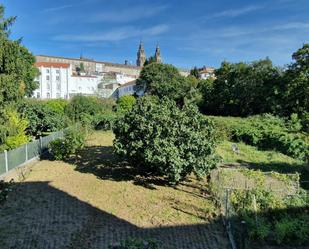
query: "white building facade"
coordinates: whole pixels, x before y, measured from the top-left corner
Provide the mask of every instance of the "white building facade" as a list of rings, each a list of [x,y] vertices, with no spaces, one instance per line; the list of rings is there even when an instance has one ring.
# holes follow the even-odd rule
[[[35,79],[39,84],[39,88],[33,92],[33,97],[41,99],[55,99],[60,98],[65,99],[69,99],[76,95],[95,96],[99,96],[104,98],[115,97],[114,93],[119,86],[136,79],[136,75],[130,75],[116,72],[108,74],[113,76],[112,78],[106,79],[106,73],[101,74],[89,75],[85,73],[76,74],[72,69],[72,65],[67,63],[51,62],[36,62],[35,65],[39,70],[39,76]],[[103,84],[104,87],[98,87]]]
[[[39,76],[35,79],[39,84],[39,88],[34,91],[33,96],[40,99],[62,98],[66,99],[69,98],[70,79],[71,75],[71,68],[69,64],[61,63],[53,63],[39,62],[35,64],[39,71]]]

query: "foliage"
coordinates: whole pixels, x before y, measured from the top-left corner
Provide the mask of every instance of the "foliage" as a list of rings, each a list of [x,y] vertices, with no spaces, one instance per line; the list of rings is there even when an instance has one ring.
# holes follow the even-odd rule
[[[68,101],[67,101],[63,99],[51,99],[46,102],[46,106],[55,113],[63,115],[65,115],[65,109],[68,104]]]
[[[100,113],[102,108],[101,109],[100,103],[97,98],[93,97],[88,97],[79,95],[74,97],[73,97],[67,106],[65,110],[67,114],[72,120],[77,122],[81,120],[83,114],[88,114],[92,116],[93,116],[98,113]]]
[[[83,127],[77,124],[76,126],[71,127],[64,131],[64,138],[60,138],[53,141],[49,144],[49,151],[53,156],[56,160],[62,160],[67,158],[71,155],[75,153],[80,149],[84,147],[85,143],[86,132],[85,131]]]
[[[156,59],[155,56],[149,56],[151,57],[147,58],[144,64],[144,66],[146,66],[152,63],[156,63]]]
[[[163,97],[167,97],[178,102],[182,103],[186,92],[186,90],[184,82],[185,78],[181,76],[177,68],[171,65],[158,63],[152,63],[142,68],[140,76],[137,80],[136,84],[138,90],[144,90],[145,94],[157,96],[161,98]]]
[[[220,128],[221,136],[230,137],[233,141],[240,142],[255,146],[262,149],[274,149],[299,160],[305,160],[309,152],[309,142],[306,135],[299,133],[289,133],[291,129],[299,128],[298,124],[291,124],[291,121],[286,123],[283,119],[267,114],[259,116],[253,116],[248,118],[212,117]]]
[[[219,115],[244,116],[275,111],[277,107],[277,93],[280,86],[280,82],[279,78],[281,74],[280,70],[274,67],[269,59],[257,61],[248,64],[242,62],[233,64],[227,62],[223,62],[220,68],[215,71],[216,78],[213,83],[212,94],[206,97],[210,98],[208,105],[204,107],[204,112]]]
[[[131,111],[131,110],[133,106],[136,102],[136,100],[134,96],[126,95],[121,97],[117,100],[117,106],[116,106],[118,114],[119,113],[125,113]]]
[[[229,184],[229,195],[224,195],[225,203],[227,200],[229,204],[223,203],[224,207],[228,207],[228,218],[233,224],[233,231],[237,236],[240,231],[239,226],[240,221],[245,221],[247,234],[250,241],[260,241],[267,244],[290,245],[307,245],[309,241],[309,226],[307,225],[309,218],[308,212],[309,210],[309,200],[307,192],[294,186],[294,190],[289,191],[289,187],[283,189],[273,190],[267,183],[269,177],[275,178],[288,185],[299,181],[299,174],[291,175],[281,174],[274,172],[267,174],[257,171],[248,169],[232,170],[225,169],[223,175],[220,175],[220,182],[216,182],[216,178],[211,185],[214,196],[220,196],[220,192],[225,184]],[[246,184],[246,188],[238,187],[233,188],[234,185],[230,185],[231,179],[236,177],[238,181],[242,181],[240,175],[236,175],[235,172],[241,172],[249,180],[254,181]],[[275,182],[271,180],[273,187]]]
[[[176,183],[192,172],[199,176],[203,176],[216,166],[217,160],[215,153],[216,142],[214,136],[214,127],[212,122],[198,113],[197,109],[191,106],[186,106],[181,109],[177,107],[175,102],[165,98],[161,100],[154,97],[144,97],[137,100],[131,112],[127,113],[117,121],[113,129],[116,137],[114,143],[114,149],[116,153],[127,158],[133,165],[145,172],[167,177],[171,183]]]
[[[289,66],[284,75],[284,87],[282,92],[283,96],[283,101],[284,105],[282,110],[283,114],[287,116],[293,113],[296,113],[301,116],[305,112],[309,111],[309,44],[304,44],[302,48],[298,49],[292,56],[294,62]]]
[[[197,79],[201,78],[200,77],[199,71],[196,66],[195,68],[194,66],[194,68],[190,70],[190,75],[196,78]]]
[[[28,120],[21,117],[19,113],[12,107],[7,107],[4,111],[3,119],[3,123],[1,124],[0,125],[0,144],[2,144],[1,149],[2,150],[7,149],[11,149],[16,148],[21,145],[26,143],[30,140],[26,134],[26,130],[28,126]]]
[[[19,108],[19,112],[23,114],[29,121],[29,125],[27,129],[27,132],[29,135],[37,137],[42,135],[47,132],[57,131],[67,126],[68,123],[68,119],[63,111],[64,103],[61,101],[56,100],[50,101],[42,101],[34,99],[26,99],[20,104]]]
[[[99,114],[94,116],[92,120],[92,126],[97,130],[111,130],[115,123],[117,119],[117,114],[113,113],[109,114]]]
[[[0,204],[2,204],[6,199],[7,201],[8,193],[12,191],[13,181],[14,180],[12,180],[8,182],[6,182],[2,180],[0,180]]]
[[[160,249],[159,243],[155,240],[152,239],[144,240],[136,238],[131,237],[127,239],[120,242],[120,245],[114,246],[109,246],[109,249]]]
[[[16,41],[9,40],[10,26],[15,22],[15,17],[4,18],[4,7],[0,4],[0,72],[0,106],[8,102],[12,102],[16,101],[20,99],[24,96],[31,96],[32,92],[37,88],[37,84],[33,81],[38,72],[34,65],[35,58],[25,47],[21,45],[20,40]]]

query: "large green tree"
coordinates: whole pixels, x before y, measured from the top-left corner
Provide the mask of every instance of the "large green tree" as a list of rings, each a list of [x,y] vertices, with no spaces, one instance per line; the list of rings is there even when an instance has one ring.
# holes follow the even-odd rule
[[[261,113],[270,112],[274,112],[278,109],[280,109],[280,92],[282,87],[281,76],[281,70],[273,66],[271,61],[268,59],[264,59],[247,64],[242,62],[236,63],[223,62],[220,68],[215,71],[216,78],[212,86],[211,92],[207,92],[209,96],[207,96],[207,105],[204,105],[204,111],[207,113],[223,115],[244,116]]]
[[[9,39],[10,30],[10,26],[14,23],[16,17],[4,18],[4,7],[0,4],[0,107],[8,103],[17,101],[25,96],[31,96],[33,91],[37,88],[37,84],[33,81],[38,72],[34,65],[35,61],[35,57],[22,45],[20,40],[14,41]]]
[[[117,154],[126,157],[133,167],[136,167],[143,172],[153,176],[164,176],[172,183],[177,183],[192,172],[199,176],[203,176],[209,173],[210,169],[215,167],[218,159],[215,153],[216,143],[214,125],[209,119],[199,113],[196,107],[191,105],[187,105],[180,109],[174,101],[166,98],[160,99],[158,97],[148,96],[139,98],[130,112],[128,112],[117,121],[113,129],[116,137],[114,141],[114,149]]]
[[[175,100],[179,105],[183,105],[185,98],[189,93],[192,86],[192,81],[189,79],[188,81],[185,77],[181,76],[177,68],[171,65],[158,63],[151,63],[143,68],[141,72],[140,76],[137,81],[137,88],[144,91],[146,95],[154,95],[160,98],[166,97],[170,99]]]
[[[284,114],[289,115],[292,113],[296,113],[302,116],[309,111],[309,44],[304,44],[302,48],[298,49],[292,56],[294,62],[289,66],[284,75],[284,79],[283,100],[284,105],[283,112]]]
[[[11,40],[9,36],[10,34],[10,28],[15,21],[16,17],[5,18],[3,5],[0,5],[0,144],[6,142],[7,138],[10,137],[17,138],[16,134],[17,130],[12,129],[11,118],[16,116],[16,120],[20,118],[18,113],[15,112],[16,108],[16,103],[20,101],[23,97],[32,95],[33,90],[37,88],[37,84],[33,81],[37,74],[37,70],[34,65],[35,58],[25,47],[21,45],[21,40]],[[17,145],[16,141],[10,141],[10,145]],[[24,134],[18,134],[19,139]],[[8,113],[14,113],[14,115],[8,115]]]

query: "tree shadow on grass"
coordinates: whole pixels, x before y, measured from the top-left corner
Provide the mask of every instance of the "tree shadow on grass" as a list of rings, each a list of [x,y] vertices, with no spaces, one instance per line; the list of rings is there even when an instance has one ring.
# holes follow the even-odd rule
[[[130,164],[123,159],[117,156],[113,152],[113,146],[90,146],[83,149],[79,150],[77,155],[65,160],[67,161],[65,162],[76,165],[76,170],[82,173],[89,173],[93,174],[99,178],[103,180],[124,181],[133,181],[134,184],[153,190],[156,189],[155,185],[163,186],[168,185],[168,182],[163,178],[146,175],[141,174],[135,167],[130,166]]]
[[[184,224],[164,226],[159,224],[151,227],[140,227],[105,210],[99,209],[80,199],[54,187],[48,182],[25,182],[23,183],[16,183],[14,190],[10,193],[8,200],[0,207],[0,247],[4,249],[22,249],[26,248],[51,249],[56,249],[60,248],[67,249],[99,249],[108,248],[109,245],[118,243],[122,240],[132,237],[144,239],[152,238],[159,241],[164,249],[225,249],[229,248],[226,236],[220,221],[217,216],[205,222],[193,222],[190,224]]]
[[[275,162],[267,163],[254,163],[241,160],[236,161],[241,164],[246,166],[251,169],[260,170],[264,172],[274,171],[280,173],[288,174],[299,173],[300,175],[300,180],[301,186],[305,189],[309,190],[309,172],[306,168],[305,164],[299,164],[279,163]]]

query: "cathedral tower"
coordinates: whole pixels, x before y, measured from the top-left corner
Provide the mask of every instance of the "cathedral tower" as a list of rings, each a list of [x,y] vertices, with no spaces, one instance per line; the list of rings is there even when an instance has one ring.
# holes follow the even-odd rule
[[[142,67],[144,66],[146,60],[146,56],[143,43],[141,40],[139,47],[139,49],[137,53],[137,63],[136,61],[137,66]]]
[[[162,61],[160,49],[159,45],[157,45],[155,53],[155,59],[156,63],[162,63]]]

